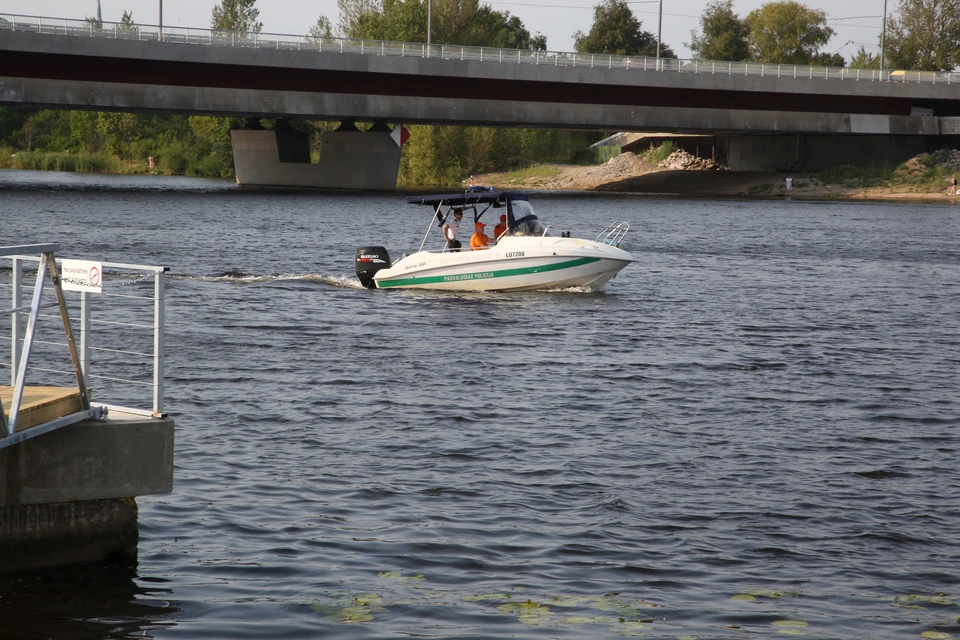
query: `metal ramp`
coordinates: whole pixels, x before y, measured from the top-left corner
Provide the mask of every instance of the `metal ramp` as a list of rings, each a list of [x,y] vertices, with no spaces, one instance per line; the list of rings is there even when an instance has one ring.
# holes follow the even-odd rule
[[[0,387],[0,449],[83,420],[100,419],[107,413],[104,407],[91,405],[88,389],[75,340],[54,255],[59,249],[57,243],[0,247],[0,257],[21,255],[40,254],[39,266],[31,303],[22,307],[16,299],[11,309],[0,309],[0,315],[12,314],[14,329],[13,351],[15,368],[11,387]],[[48,279],[54,290],[57,300],[54,306],[58,307],[77,383],[76,387],[26,387],[26,378],[37,325],[42,305],[42,295]],[[20,312],[30,311],[21,350],[18,343]],[[12,276],[19,278],[19,271],[15,269]]]

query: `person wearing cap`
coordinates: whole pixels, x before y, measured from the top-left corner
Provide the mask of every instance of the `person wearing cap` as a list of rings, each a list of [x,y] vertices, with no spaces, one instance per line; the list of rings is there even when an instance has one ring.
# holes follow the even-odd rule
[[[471,238],[471,250],[477,250],[488,249],[490,239],[485,233],[485,223],[478,221],[475,224],[475,231]]]
[[[453,220],[446,222],[443,226],[444,237],[445,237],[447,249],[451,251],[459,251],[462,245],[459,240],[460,224],[463,214],[462,209],[454,209],[453,214]]]
[[[499,222],[494,228],[494,232],[493,237],[496,240],[500,238],[506,230],[506,215],[502,214],[500,217]]]

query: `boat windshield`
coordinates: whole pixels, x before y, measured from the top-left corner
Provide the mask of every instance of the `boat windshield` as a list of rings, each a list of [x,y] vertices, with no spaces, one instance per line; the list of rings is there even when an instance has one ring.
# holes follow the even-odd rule
[[[511,200],[510,202],[512,213],[513,224],[510,229],[510,234],[520,236],[543,236],[546,230],[540,222],[534,212],[532,207],[528,201],[516,200]]]

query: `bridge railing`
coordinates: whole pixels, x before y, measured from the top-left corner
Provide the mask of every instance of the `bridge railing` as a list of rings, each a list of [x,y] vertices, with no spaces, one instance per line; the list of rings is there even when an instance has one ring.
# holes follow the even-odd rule
[[[739,76],[754,76],[801,79],[826,79],[933,84],[951,84],[960,82],[960,74],[951,72],[865,69],[745,62],[732,62],[559,52],[413,43],[270,33],[252,33],[172,26],[140,25],[0,13],[0,31],[20,31],[54,35],[154,41],[196,45],[221,46],[413,57],[500,63],[526,64]]]

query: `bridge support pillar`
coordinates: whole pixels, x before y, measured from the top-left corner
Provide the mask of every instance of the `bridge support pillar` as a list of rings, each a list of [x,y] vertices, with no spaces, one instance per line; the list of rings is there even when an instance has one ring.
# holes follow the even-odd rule
[[[364,132],[351,127],[346,127],[323,134],[319,164],[311,164],[306,133],[290,130],[231,130],[237,183],[241,186],[306,187],[385,191],[395,191],[400,159],[400,148],[391,136],[391,132],[385,127]]]
[[[814,135],[730,135],[728,141],[728,165],[731,170],[740,171],[818,171],[843,165],[862,166],[876,166],[897,165],[921,153],[935,150],[941,142],[937,136],[903,135],[856,135],[852,134]]]

